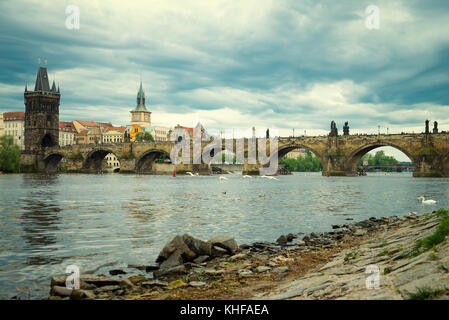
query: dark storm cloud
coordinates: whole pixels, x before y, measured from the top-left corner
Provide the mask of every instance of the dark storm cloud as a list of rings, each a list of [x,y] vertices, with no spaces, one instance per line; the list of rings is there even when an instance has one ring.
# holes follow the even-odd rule
[[[37,56],[48,59],[49,77],[60,84],[63,95],[61,119],[70,120],[78,116],[127,124],[129,111],[134,105],[137,88],[141,75],[147,94],[148,104],[155,117],[165,125],[176,125],[191,113],[223,128],[245,123],[239,117],[247,119],[247,127],[258,125],[289,129],[293,127],[326,130],[331,119],[340,124],[349,119],[354,129],[374,128],[381,123],[401,130],[421,126],[426,117],[433,117],[449,127],[447,112],[449,75],[448,71],[449,37],[443,27],[448,20],[449,4],[445,1],[375,1],[290,1],[202,2],[187,4],[176,1],[159,2],[137,1],[131,6],[120,2],[78,1],[81,12],[81,30],[65,29],[65,2],[52,3],[43,1],[5,1],[0,4],[0,111],[23,110],[23,87],[26,82],[32,88],[37,67]],[[380,30],[368,30],[365,26],[365,7],[374,3],[380,7],[381,21]]]

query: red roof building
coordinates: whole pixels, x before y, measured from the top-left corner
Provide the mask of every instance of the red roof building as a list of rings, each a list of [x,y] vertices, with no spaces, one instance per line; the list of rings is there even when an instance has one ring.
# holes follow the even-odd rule
[[[3,112],[3,117],[4,121],[13,121],[20,120],[24,121],[25,119],[25,112],[5,112],[4,114]]]

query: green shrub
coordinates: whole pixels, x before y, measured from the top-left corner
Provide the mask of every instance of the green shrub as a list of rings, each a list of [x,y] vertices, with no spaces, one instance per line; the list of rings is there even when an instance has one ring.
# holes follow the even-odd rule
[[[9,136],[4,136],[0,137],[0,170],[9,173],[19,172],[20,164],[20,150],[19,146],[15,145],[13,137],[8,135]]]

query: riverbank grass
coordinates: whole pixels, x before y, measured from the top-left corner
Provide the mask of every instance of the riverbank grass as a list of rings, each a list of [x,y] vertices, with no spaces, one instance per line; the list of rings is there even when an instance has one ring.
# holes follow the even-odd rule
[[[421,288],[417,288],[417,291],[413,293],[407,293],[407,299],[410,300],[425,300],[434,298],[438,297],[442,295],[446,292],[446,290],[440,289],[433,289],[425,287]]]
[[[440,209],[432,216],[437,216],[441,218],[441,220],[437,228],[434,233],[427,237],[417,241],[414,248],[411,253],[412,256],[417,256],[426,251],[432,248],[434,248],[439,244],[445,241],[446,236],[449,234],[449,211],[444,209]]]

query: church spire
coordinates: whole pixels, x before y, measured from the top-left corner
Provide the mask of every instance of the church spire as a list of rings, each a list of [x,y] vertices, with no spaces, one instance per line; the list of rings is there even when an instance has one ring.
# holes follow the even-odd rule
[[[142,80],[140,83],[140,87],[137,96],[137,106],[144,106],[145,108],[145,94],[142,87]]]
[[[137,96],[137,105],[134,111],[144,111],[148,112],[148,110],[145,105],[145,94],[143,90],[142,83],[141,81],[140,84],[139,90]]]

